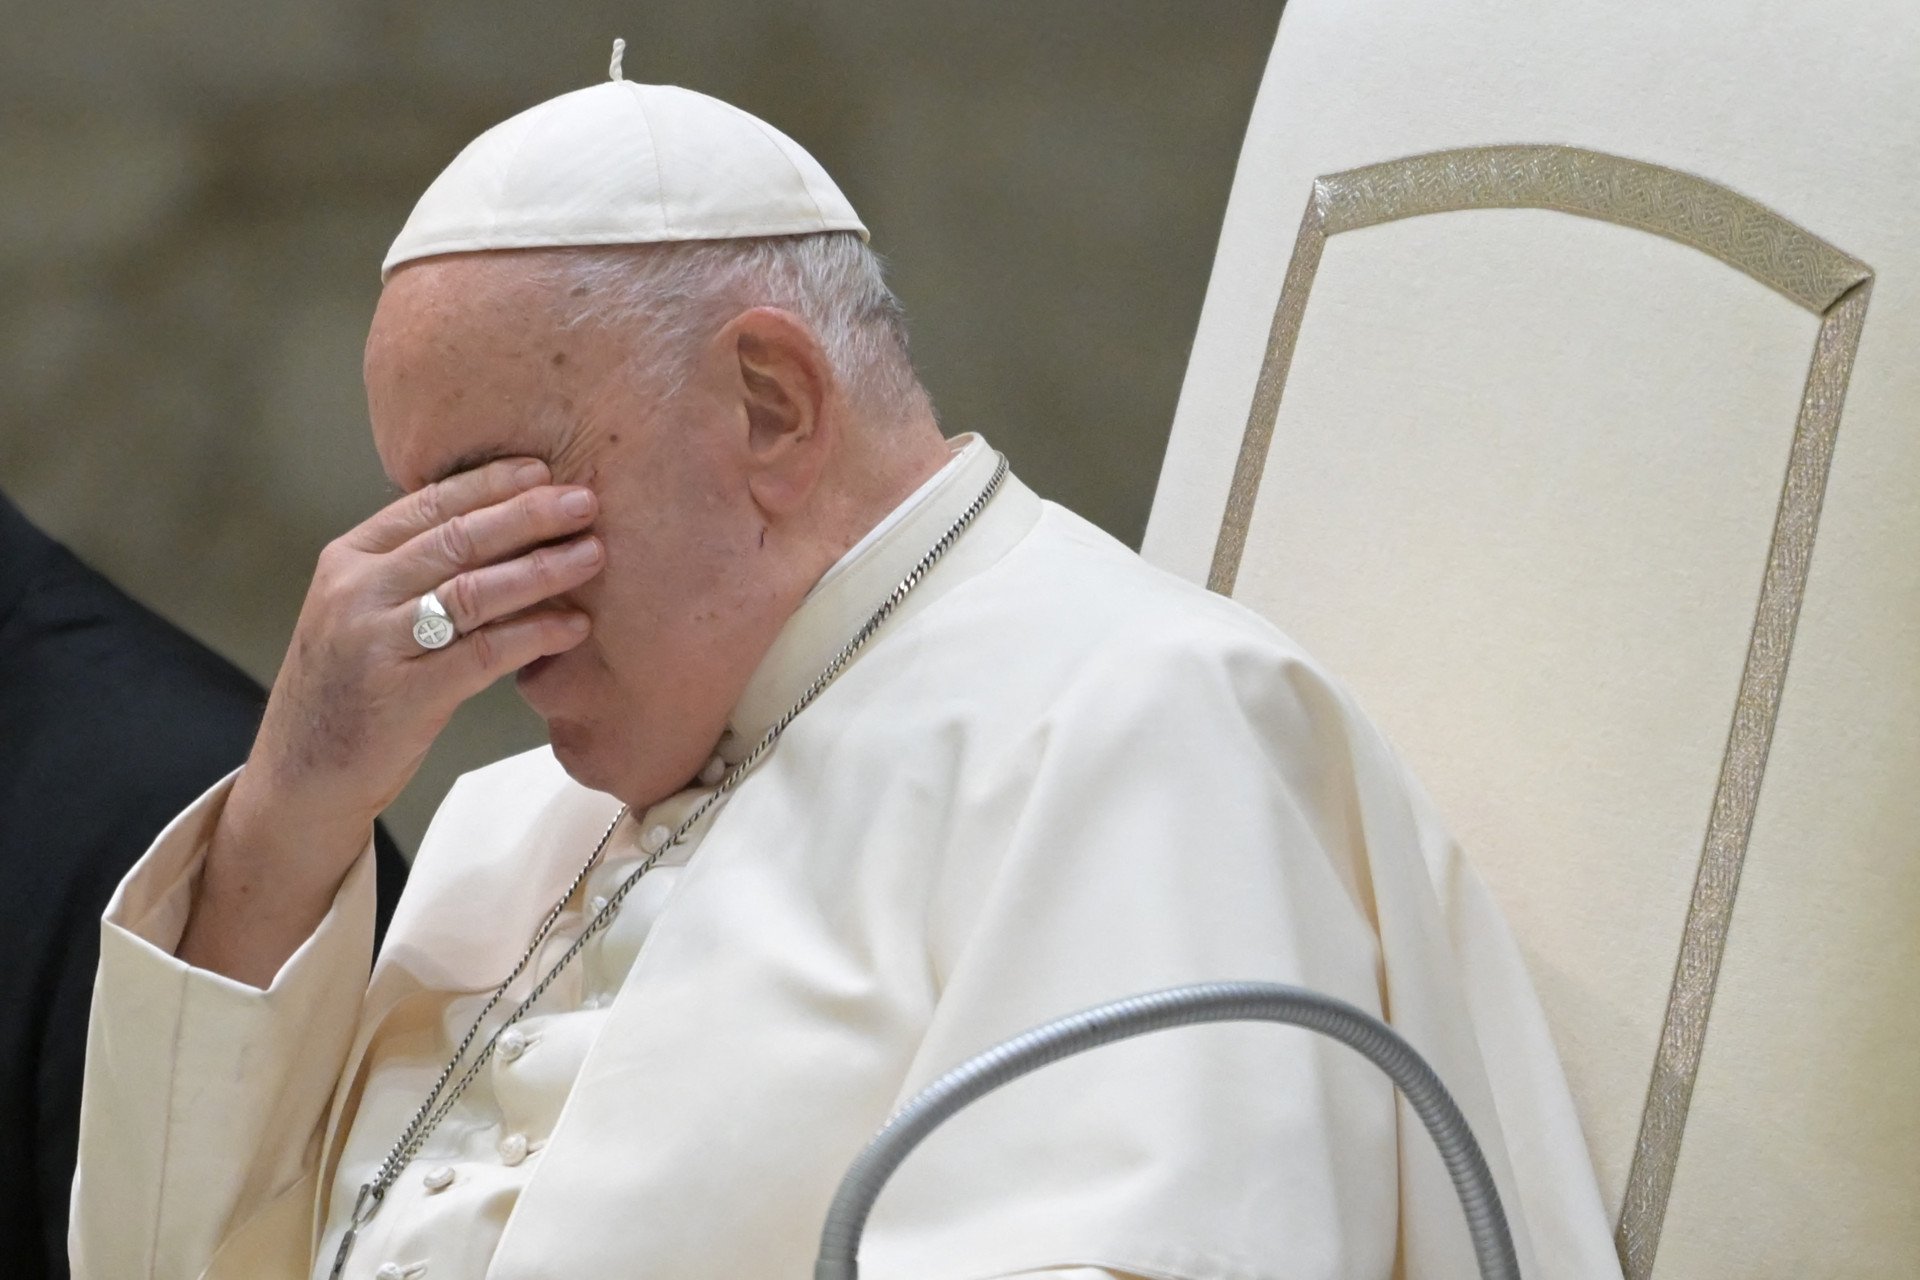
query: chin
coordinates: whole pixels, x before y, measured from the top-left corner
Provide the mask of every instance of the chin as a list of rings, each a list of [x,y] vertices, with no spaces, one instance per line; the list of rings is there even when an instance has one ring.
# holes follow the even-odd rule
[[[593,698],[580,688],[578,664],[564,661],[572,655],[563,654],[537,660],[518,671],[516,686],[523,701],[545,721],[554,756],[570,776],[583,785],[596,790],[609,791],[616,772],[605,757],[608,749],[607,735],[595,727],[593,714],[580,715],[580,708],[593,706]]]
[[[549,718],[548,726],[550,744],[557,761],[574,780],[591,789],[610,793],[614,793],[616,772],[599,752],[595,751],[594,735],[591,729],[581,722],[559,718]]]

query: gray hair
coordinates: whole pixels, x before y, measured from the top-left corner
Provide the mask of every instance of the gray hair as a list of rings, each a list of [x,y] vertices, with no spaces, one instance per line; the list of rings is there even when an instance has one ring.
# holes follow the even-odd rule
[[[909,357],[904,308],[885,281],[883,260],[853,231],[783,236],[567,249],[552,254],[541,276],[560,298],[563,327],[631,330],[640,342],[634,371],[669,396],[683,384],[695,347],[741,311],[766,304],[795,313],[811,327],[851,398],[884,412],[903,413],[928,404]]]

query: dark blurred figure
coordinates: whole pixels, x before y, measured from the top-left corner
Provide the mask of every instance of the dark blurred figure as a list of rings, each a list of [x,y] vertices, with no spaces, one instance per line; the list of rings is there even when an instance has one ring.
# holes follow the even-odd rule
[[[33,525],[0,493],[0,1198],[0,1273],[14,1280],[68,1277],[66,1238],[90,1000],[99,947],[99,918],[119,880],[170,820],[247,757],[264,705],[264,691],[239,670],[126,596]],[[379,842],[377,929],[382,935],[406,876],[406,865],[383,829]]]

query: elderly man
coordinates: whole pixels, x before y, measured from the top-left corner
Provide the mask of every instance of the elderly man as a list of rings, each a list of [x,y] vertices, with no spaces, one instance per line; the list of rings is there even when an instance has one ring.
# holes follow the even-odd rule
[[[900,1100],[961,1059],[1044,1018],[1135,991],[1212,978],[1291,980],[1389,1015],[1452,1085],[1501,1179],[1529,1274],[1618,1275],[1576,1120],[1528,980],[1495,912],[1386,745],[1316,665],[1258,618],[1152,570],[1116,542],[1024,488],[982,438],[944,439],[908,360],[901,316],[848,202],[803,150],[758,120],[695,93],[622,81],[557,98],[482,135],[428,191],[391,252],[365,363],[375,443],[403,497],[325,550],[249,762],[177,820],[124,883],[105,917],[72,1245],[79,1276],[770,1280],[807,1275],[827,1202],[848,1161]],[[1146,1039],[1058,1066],[977,1108],[918,1154],[883,1198],[866,1241],[865,1274],[880,1278],[1458,1276],[1470,1263],[1454,1195],[1424,1133],[1367,1063],[1302,1032],[1220,1027]],[[549,725],[552,746],[464,778],[436,818],[369,984],[370,829],[460,701],[508,672]]]

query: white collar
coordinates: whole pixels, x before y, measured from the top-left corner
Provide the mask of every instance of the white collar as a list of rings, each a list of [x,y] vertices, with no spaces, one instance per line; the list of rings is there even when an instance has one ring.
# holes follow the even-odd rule
[[[876,524],[825,573],[809,591],[806,598],[810,598],[824,588],[925,501],[960,464],[962,452],[981,444],[978,437],[961,437],[949,443],[952,456],[945,464]]]
[[[955,457],[870,531],[817,582],[779,632],[738,699],[717,752],[730,763],[742,758],[765,731],[796,702],[801,693],[936,541],[977,498],[999,465],[999,455],[978,435],[962,435],[951,442]],[[955,547],[994,559],[1038,518],[1038,500],[1010,477],[988,512],[1001,518],[980,520]],[[914,604],[922,604],[954,580],[968,576],[945,561],[972,561],[975,556],[950,553],[927,586],[916,589]],[[985,527],[1003,526],[1002,533],[988,533]]]

